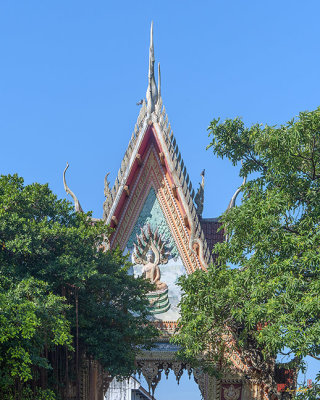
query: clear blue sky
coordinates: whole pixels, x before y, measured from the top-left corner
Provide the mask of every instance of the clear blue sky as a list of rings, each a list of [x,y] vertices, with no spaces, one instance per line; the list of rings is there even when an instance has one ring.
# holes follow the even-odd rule
[[[320,47],[320,0],[278,0],[260,1],[254,0],[166,1],[139,0],[133,1],[61,0],[49,1],[1,0],[0,5],[0,127],[1,143],[0,170],[2,174],[18,172],[29,183],[36,181],[43,183],[48,182],[54,192],[63,198],[62,171],[69,160],[68,182],[71,188],[78,196],[84,209],[93,211],[94,217],[101,217],[102,213],[104,174],[109,171],[113,182],[134,127],[139,109],[136,103],[145,96],[147,84],[148,50],[150,21],[154,19],[155,58],[162,63],[162,94],[169,118],[194,186],[198,186],[200,171],[206,167],[205,217],[217,217],[226,207],[236,187],[241,181],[230,162],[215,159],[205,148],[208,142],[206,129],[211,119],[241,116],[247,124],[259,122],[273,124],[285,122],[303,110],[311,110],[319,106],[320,81],[319,77]]]

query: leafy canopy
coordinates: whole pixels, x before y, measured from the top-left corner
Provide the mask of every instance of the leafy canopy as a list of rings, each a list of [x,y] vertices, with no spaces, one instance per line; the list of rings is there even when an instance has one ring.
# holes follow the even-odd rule
[[[241,352],[242,359],[254,369],[264,371],[263,379],[274,388],[274,362],[278,353],[288,351],[293,365],[299,367],[304,356],[309,355],[318,359],[320,355],[320,152],[320,107],[314,111],[300,113],[299,118],[281,126],[255,125],[247,128],[239,118],[221,123],[218,119],[212,121],[208,129],[211,141],[208,147],[217,157],[228,158],[235,166],[241,161],[240,177],[248,176],[248,181],[242,190],[242,203],[221,215],[221,223],[230,240],[216,245],[215,252],[219,252],[219,264],[210,267],[208,273],[196,272],[187,278],[183,277],[180,282],[185,293],[181,302],[180,332],[176,340],[185,347],[184,355],[194,360],[204,351],[210,365],[224,357],[226,340]]]
[[[64,200],[59,200],[46,185],[34,184],[25,186],[22,177],[8,175],[0,177],[0,394],[9,393],[11,389],[31,380],[37,383],[44,370],[50,377],[54,388],[68,383],[57,380],[74,378],[73,351],[87,356],[99,361],[103,368],[113,375],[128,376],[134,369],[134,360],[138,345],[148,345],[155,332],[148,324],[148,302],[144,294],[150,287],[144,279],[134,279],[128,275],[129,262],[119,250],[104,252],[100,245],[110,233],[109,228],[101,221],[92,221],[90,214],[75,213],[71,204]],[[52,361],[60,359],[59,373],[50,370],[57,368]],[[60,372],[63,364],[73,371]]]

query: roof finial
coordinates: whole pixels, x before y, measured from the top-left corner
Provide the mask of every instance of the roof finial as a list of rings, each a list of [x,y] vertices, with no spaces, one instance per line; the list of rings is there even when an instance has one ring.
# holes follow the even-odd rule
[[[104,183],[104,194],[106,198],[106,199],[103,204],[103,219],[106,220],[108,216],[109,211],[112,204],[112,194],[110,188],[110,184],[108,180],[108,177],[110,173],[109,171],[105,176]]]
[[[65,177],[66,172],[69,167],[68,161],[65,170],[64,168],[63,176],[63,180],[64,188],[67,194],[68,194],[72,197],[74,201],[75,211],[78,212],[83,213],[83,210],[81,206],[79,201],[75,195],[70,189],[67,185]]]
[[[161,78],[160,65],[160,61],[158,64],[158,101],[160,100],[161,96]]]
[[[243,179],[243,181],[239,188],[236,190],[229,203],[227,208],[226,213],[227,213],[234,207],[235,207],[237,197],[242,190],[246,183],[247,179],[247,175],[245,175]],[[226,242],[228,242],[230,238],[230,235],[227,233],[225,237]],[[227,225],[225,228],[226,228],[227,231]],[[242,160],[241,163],[242,164],[243,164]]]
[[[201,173],[202,180],[200,184],[196,195],[194,201],[197,207],[196,211],[197,215],[201,217],[203,212],[204,200],[204,194],[205,172],[205,168]]]
[[[247,176],[244,176],[243,181],[239,188],[236,190],[229,203],[226,212],[228,212],[231,208],[235,207],[236,201],[237,198],[239,194],[243,188],[244,185],[246,184]]]
[[[154,64],[155,60],[154,56],[153,37],[153,20],[151,23],[150,38],[149,59],[148,83],[148,86],[146,94],[147,102],[147,109],[150,114],[154,111],[155,105],[157,103],[158,95],[157,86],[155,81],[154,72]]]

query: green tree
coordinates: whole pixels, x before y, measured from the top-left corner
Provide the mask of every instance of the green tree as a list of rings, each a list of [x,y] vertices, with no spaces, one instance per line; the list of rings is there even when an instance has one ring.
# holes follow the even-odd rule
[[[22,178],[14,175],[0,177],[0,398],[11,393],[16,396],[29,389],[38,393],[35,398],[40,398],[39,389],[48,387],[61,394],[68,383],[78,383],[80,363],[84,356],[96,359],[109,374],[127,376],[134,371],[134,359],[140,345],[148,345],[155,332],[148,322],[148,302],[144,294],[151,287],[143,278],[135,279],[128,275],[129,262],[120,250],[106,251],[100,245],[111,232],[102,221],[93,221],[90,214],[75,213],[71,204],[64,200],[59,200],[46,185],[34,184],[25,186]],[[52,392],[48,392],[47,399],[51,398]]]
[[[320,386],[318,383],[314,383],[309,386],[305,387],[302,387],[298,388],[294,397],[294,400],[319,400]]]
[[[299,118],[279,127],[256,125],[247,128],[239,118],[222,122],[213,119],[208,129],[211,142],[208,147],[219,157],[229,159],[235,167],[241,160],[240,177],[249,177],[242,189],[242,201],[240,205],[232,208],[221,216],[222,226],[229,240],[216,245],[215,252],[219,252],[219,262],[209,268],[208,273],[198,271],[187,278],[182,278],[180,283],[185,293],[181,302],[180,333],[175,340],[184,346],[184,355],[195,362],[201,353],[205,355],[206,365],[213,367],[217,361],[226,363],[225,338],[233,348],[239,349],[243,361],[251,367],[252,374],[258,371],[262,382],[268,385],[270,392],[276,393],[275,361],[278,354],[287,353],[290,360],[285,367],[297,370],[303,365],[303,357],[308,355],[319,360],[320,350],[320,183],[320,107],[314,111],[300,113]]]
[[[37,281],[32,278],[24,279],[15,285],[1,275],[0,293],[0,393],[7,393],[17,382],[22,383],[33,378],[32,367],[49,368],[48,360],[43,355],[44,345],[50,347],[60,345],[70,346],[71,338],[69,324],[64,314],[68,308],[61,297],[56,296],[49,292],[47,284],[41,281]]]

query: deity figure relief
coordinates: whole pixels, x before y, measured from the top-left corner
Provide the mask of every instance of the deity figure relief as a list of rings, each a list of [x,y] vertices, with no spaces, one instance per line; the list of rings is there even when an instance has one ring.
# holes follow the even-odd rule
[[[170,310],[170,304],[168,296],[168,287],[166,283],[161,281],[161,274],[159,264],[166,264],[168,261],[169,254],[167,250],[165,242],[161,236],[159,235],[157,230],[153,231],[149,224],[141,229],[141,234],[137,236],[137,240],[134,244],[133,261],[137,264],[142,265],[142,273],[143,277],[155,285],[155,289],[147,294],[147,298],[149,299],[151,314],[160,314]]]
[[[158,265],[154,262],[153,263],[154,254],[152,250],[150,249],[147,253],[146,258],[147,262],[148,263],[144,265],[142,270],[143,276],[147,279],[152,283],[156,285],[157,290],[162,290],[167,289],[167,285],[163,282],[160,281],[161,274],[160,273],[160,269]]]

